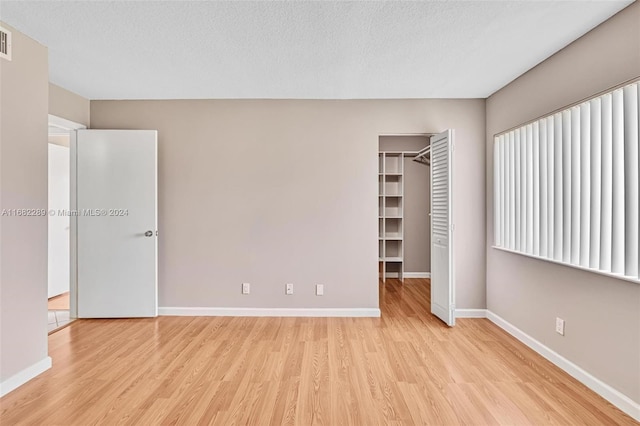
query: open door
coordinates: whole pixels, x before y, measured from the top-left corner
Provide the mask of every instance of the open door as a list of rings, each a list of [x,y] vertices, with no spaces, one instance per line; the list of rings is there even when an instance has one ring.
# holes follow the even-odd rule
[[[71,210],[71,240],[72,254],[77,260],[76,268],[72,272],[72,284],[77,287],[78,318],[157,317],[157,132],[146,130],[76,130],[71,137]]]
[[[450,326],[455,325],[455,294],[454,290],[452,238],[453,234],[451,193],[452,183],[452,146],[453,130],[448,130],[442,133],[431,137],[430,146],[431,178],[431,312]]]

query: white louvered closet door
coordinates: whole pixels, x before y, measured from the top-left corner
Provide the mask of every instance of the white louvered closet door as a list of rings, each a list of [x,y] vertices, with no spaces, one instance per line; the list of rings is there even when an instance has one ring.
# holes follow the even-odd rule
[[[455,317],[453,273],[451,194],[452,173],[451,166],[451,146],[453,133],[450,129],[440,134],[431,137],[431,259],[431,312],[450,326],[455,325]]]

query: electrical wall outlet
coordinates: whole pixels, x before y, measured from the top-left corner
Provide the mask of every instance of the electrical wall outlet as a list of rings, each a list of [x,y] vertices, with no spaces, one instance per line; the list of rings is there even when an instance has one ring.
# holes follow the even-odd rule
[[[317,284],[316,287],[316,294],[317,296],[321,296],[324,295],[324,285],[322,284]]]
[[[555,331],[559,334],[564,336],[565,326],[565,322],[564,320],[560,318],[556,318],[556,320]]]
[[[243,283],[242,286],[242,294],[250,294],[250,283]]]
[[[287,283],[286,285],[285,294],[288,295],[292,295],[293,293],[293,284],[291,283]]]

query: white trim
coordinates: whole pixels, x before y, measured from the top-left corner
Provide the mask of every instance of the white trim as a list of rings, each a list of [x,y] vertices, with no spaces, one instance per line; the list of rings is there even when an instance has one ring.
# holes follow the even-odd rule
[[[263,317],[380,317],[380,309],[376,308],[246,308],[240,307],[236,308],[222,307],[158,307],[158,314],[161,316],[240,316],[244,317],[248,316]]]
[[[75,210],[77,206],[76,199],[76,181],[77,177],[76,150],[76,130],[86,129],[87,126],[52,114],[48,114],[48,125],[51,127],[56,127],[62,130],[68,130],[70,137],[70,144],[69,148],[70,158],[70,209]],[[70,218],[70,284],[70,318],[77,318],[78,307],[77,306],[77,217],[73,215]]]
[[[48,117],[48,125],[54,127],[70,131],[73,130],[85,129],[88,128],[84,125],[55,115],[49,114]]]
[[[456,318],[487,318],[487,310],[485,309],[456,309],[455,314]]]
[[[494,313],[487,309],[487,318],[504,330],[548,360],[560,368],[637,421],[640,421],[640,404],[634,401],[630,398],[592,375],[580,367],[551,349]]]
[[[404,272],[403,275],[404,278],[429,278],[431,277],[430,272]]]
[[[78,273],[77,265],[78,263],[77,234],[78,224],[76,215],[71,215],[70,220],[70,286],[70,318],[78,318],[78,279],[77,281]],[[70,206],[70,210],[77,210],[77,131],[70,131]]]
[[[48,356],[24,369],[0,383],[0,397],[5,395],[26,383],[40,374],[52,367],[52,359]]]
[[[379,137],[429,137],[434,135],[434,133],[383,133],[379,134]]]
[[[430,272],[405,272],[404,271],[403,276],[404,279],[409,278],[430,278]],[[389,278],[397,278],[399,277],[399,273],[397,272],[387,272],[386,277]]]

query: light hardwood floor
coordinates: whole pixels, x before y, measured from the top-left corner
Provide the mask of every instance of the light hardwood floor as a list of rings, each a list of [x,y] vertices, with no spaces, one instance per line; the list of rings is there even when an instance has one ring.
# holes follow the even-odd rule
[[[71,293],[67,292],[48,299],[48,310],[70,310],[70,294]]]
[[[491,424],[631,425],[637,423],[591,391],[485,319],[463,319],[451,330],[428,314],[428,280],[406,280],[404,286],[394,279],[380,288],[382,318],[291,318],[167,317],[137,320],[80,320],[48,337],[53,368],[0,400],[0,424],[68,425],[117,424],[147,425],[164,424],[334,425]]]

